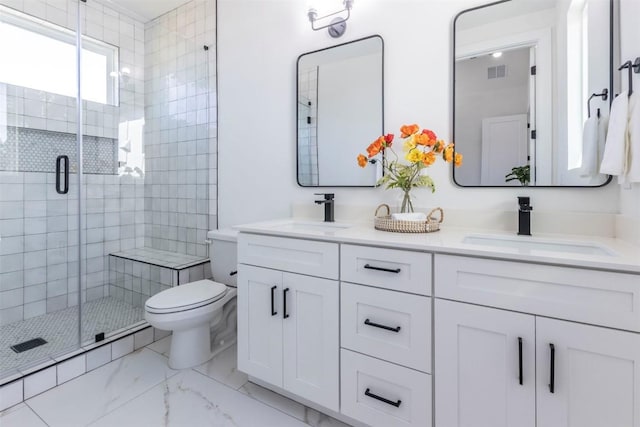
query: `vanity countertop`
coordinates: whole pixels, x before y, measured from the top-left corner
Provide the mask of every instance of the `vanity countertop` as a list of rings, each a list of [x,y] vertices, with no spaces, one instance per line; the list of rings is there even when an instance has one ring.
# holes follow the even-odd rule
[[[344,224],[336,223],[334,228],[321,228],[322,222],[316,222],[317,229],[311,225],[308,229],[302,228],[288,227],[292,220],[286,219],[238,225],[233,228],[243,232],[294,238],[373,246],[448,254],[504,259],[508,260],[619,271],[640,274],[640,247],[619,239],[594,236],[564,235],[558,234],[536,234],[532,236],[518,236],[514,233],[456,227],[442,226],[440,231],[429,233],[395,233],[376,230],[371,223],[353,224]],[[539,249],[531,247],[531,243],[547,246],[556,242],[561,244],[594,245],[611,250],[613,254],[591,254],[575,253],[559,250]],[[489,239],[489,242],[504,240],[511,243],[505,246],[482,245],[482,239]],[[477,238],[481,243],[466,243],[462,240]],[[519,247],[517,242],[521,242],[527,247]]]

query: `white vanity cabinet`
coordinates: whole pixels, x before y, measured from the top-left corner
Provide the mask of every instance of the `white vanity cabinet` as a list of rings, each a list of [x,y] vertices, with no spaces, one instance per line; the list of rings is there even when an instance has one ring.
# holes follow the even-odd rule
[[[453,256],[437,255],[435,265],[435,425],[445,427],[482,426],[567,427],[640,427],[640,334],[632,332],[543,317],[550,312],[562,318],[561,306],[566,305],[565,318],[595,321],[600,312],[600,324],[636,329],[640,326],[632,322],[639,309],[632,303],[637,296],[640,284],[636,275]],[[530,314],[470,304],[476,302],[487,306],[491,294],[495,294],[494,305],[513,310],[526,311]],[[603,316],[613,303],[618,303],[620,312],[610,316]],[[599,290],[593,283],[605,279],[609,289]],[[599,294],[603,299],[599,308],[594,299]],[[574,294],[583,294],[583,299],[568,298]],[[439,297],[460,299],[466,302],[444,300]]]
[[[316,242],[241,234],[239,238],[238,301],[238,369],[254,377],[335,411],[339,411],[339,287],[337,281],[325,278],[316,277],[252,265],[247,263],[275,265],[279,263],[293,270],[313,270],[319,274],[324,271],[312,263],[323,264],[323,260],[333,257],[337,260],[338,245]],[[337,272],[337,261],[332,268]],[[332,270],[323,274],[332,275]],[[243,251],[242,247],[251,249]]]

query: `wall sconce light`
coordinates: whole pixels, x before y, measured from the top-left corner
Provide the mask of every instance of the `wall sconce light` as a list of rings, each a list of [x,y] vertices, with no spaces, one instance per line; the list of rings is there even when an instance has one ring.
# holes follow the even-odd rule
[[[316,31],[328,28],[329,35],[334,38],[338,38],[344,34],[346,30],[346,22],[350,17],[350,12],[352,8],[354,0],[343,0],[344,7],[342,10],[319,17],[318,17],[316,9],[310,8],[307,14],[313,30]],[[328,23],[320,26],[316,26],[316,22],[344,13],[346,11],[346,17],[337,17],[333,19]]]

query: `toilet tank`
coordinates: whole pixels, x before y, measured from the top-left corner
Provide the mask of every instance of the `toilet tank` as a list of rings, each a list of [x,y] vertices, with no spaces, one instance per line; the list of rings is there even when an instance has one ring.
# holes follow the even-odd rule
[[[207,237],[210,243],[209,253],[211,270],[214,281],[230,286],[237,287],[237,231],[230,229],[223,229],[221,230],[215,230],[207,232]]]

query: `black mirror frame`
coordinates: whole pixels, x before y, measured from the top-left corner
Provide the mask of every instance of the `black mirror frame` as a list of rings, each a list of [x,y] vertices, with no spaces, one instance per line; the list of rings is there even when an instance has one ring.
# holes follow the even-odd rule
[[[452,107],[451,114],[451,131],[452,139],[455,143],[455,121],[456,69],[456,30],[456,23],[460,16],[466,13],[476,10],[485,8],[512,1],[513,0],[501,0],[463,10],[453,18],[452,29],[451,61],[452,67],[452,94],[451,103]],[[614,93],[614,29],[614,0],[609,0],[609,90],[610,95]],[[610,174],[606,181],[599,185],[587,186],[571,185],[564,185],[526,186],[527,189],[540,188],[597,188],[605,186],[611,182],[613,178]],[[503,185],[499,186],[495,185],[462,185],[456,181],[455,172],[455,167],[451,167],[451,173],[452,181],[457,186],[463,188],[505,188],[512,189],[521,187]],[[613,96],[609,96],[609,106],[613,101]]]
[[[372,35],[347,42],[308,52],[303,53],[298,56],[296,63],[296,83],[295,94],[296,118],[295,122],[296,130],[295,146],[296,144],[296,182],[299,187],[306,188],[373,188],[377,187],[377,183],[370,185],[333,185],[329,186],[325,185],[302,185],[299,180],[299,165],[298,158],[299,154],[298,135],[299,110],[298,105],[298,87],[299,83],[298,79],[299,73],[299,65],[300,61],[303,56],[358,42],[374,38],[379,38],[381,43],[382,55],[382,68],[381,97],[382,106],[381,111],[381,130],[380,135],[384,134],[385,125],[384,120],[384,74],[384,40],[381,35],[377,34]],[[366,144],[365,140],[362,145]],[[382,172],[384,176],[384,170]]]

